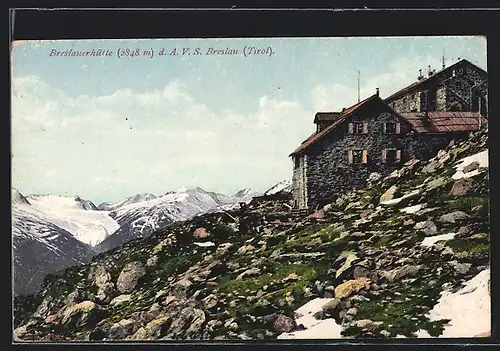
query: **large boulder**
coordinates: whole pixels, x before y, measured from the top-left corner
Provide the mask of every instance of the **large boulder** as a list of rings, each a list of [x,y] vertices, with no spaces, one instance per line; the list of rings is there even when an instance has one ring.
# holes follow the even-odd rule
[[[72,306],[66,309],[65,310],[60,324],[69,329],[86,327],[87,328],[93,327],[102,319],[107,315],[107,311],[103,308],[95,303],[87,300]]]
[[[456,180],[453,184],[452,188],[450,191],[449,195],[454,196],[462,196],[468,194],[471,189],[473,188],[474,182],[473,178],[463,178]]]
[[[96,299],[104,303],[109,303],[115,290],[115,287],[112,281],[111,274],[104,266],[100,265],[96,267],[92,267],[89,274],[89,278],[98,289],[96,296]]]
[[[116,284],[119,291],[123,294],[132,292],[136,286],[140,278],[146,274],[144,266],[140,261],[133,262],[127,263],[121,272],[119,276]]]

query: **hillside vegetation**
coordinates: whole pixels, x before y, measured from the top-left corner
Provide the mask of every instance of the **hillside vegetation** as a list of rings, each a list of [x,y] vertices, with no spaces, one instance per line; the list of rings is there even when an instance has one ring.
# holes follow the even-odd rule
[[[15,339],[20,340],[88,340],[263,339],[314,337],[331,338],[377,338],[439,336],[459,324],[451,317],[436,318],[433,310],[444,295],[454,294],[489,267],[490,247],[487,130],[483,130],[440,151],[435,158],[426,161],[412,160],[386,178],[371,177],[367,189],[350,191],[312,215],[301,215],[290,210],[286,200],[254,201],[241,209],[203,215],[187,221],[175,223],[145,239],[131,241],[122,246],[98,255],[87,265],[69,268],[59,275],[47,276],[38,295],[18,297],[15,302]],[[456,305],[457,310],[467,306]]]

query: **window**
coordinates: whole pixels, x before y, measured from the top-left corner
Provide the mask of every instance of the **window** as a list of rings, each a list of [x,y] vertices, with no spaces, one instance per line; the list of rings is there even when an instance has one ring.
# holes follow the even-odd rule
[[[398,122],[385,122],[384,125],[384,133],[387,134],[399,134],[400,132],[400,123]]]
[[[366,164],[367,162],[367,150],[348,150],[348,160],[350,164]]]
[[[415,94],[414,92],[411,97],[412,99],[413,100],[414,100],[416,95]]]
[[[386,149],[382,151],[382,162],[388,164],[396,164],[400,162],[401,160],[401,150],[393,149]]]
[[[407,96],[403,97],[403,102],[404,104],[407,100],[407,97],[405,97]]]
[[[295,156],[294,159],[294,168],[296,169],[300,167],[300,160],[299,156]]]
[[[388,134],[395,134],[396,128],[396,123],[394,122],[386,122],[385,125],[385,133]]]
[[[354,123],[349,123],[349,134],[367,134],[368,132],[368,123],[366,122],[352,122]]]

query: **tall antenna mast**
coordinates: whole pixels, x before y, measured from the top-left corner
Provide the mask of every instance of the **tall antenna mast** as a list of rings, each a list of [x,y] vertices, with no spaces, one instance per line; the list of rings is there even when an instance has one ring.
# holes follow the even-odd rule
[[[357,83],[358,83],[357,89],[357,93],[358,103],[360,102],[360,72],[358,69],[358,79]]]

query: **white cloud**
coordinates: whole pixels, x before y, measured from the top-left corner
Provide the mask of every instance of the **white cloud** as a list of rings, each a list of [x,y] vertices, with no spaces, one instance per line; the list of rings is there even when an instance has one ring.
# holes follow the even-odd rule
[[[140,94],[129,90],[120,90],[110,95],[91,97],[85,95],[74,97],[67,96],[62,92],[47,85],[36,76],[13,79],[13,181],[19,189],[40,189],[40,192],[77,193],[104,200],[99,186],[105,186],[108,197],[119,197],[124,190],[128,194],[147,191],[158,193],[183,185],[193,186],[197,185],[213,190],[230,192],[249,186],[263,190],[275,181],[291,177],[288,155],[302,137],[304,127],[311,128],[310,112],[304,110],[298,101],[286,101],[270,99],[264,96],[254,104],[255,112],[245,115],[227,110],[217,113],[202,103],[194,100],[184,85],[176,81],[170,83],[162,90]]]

